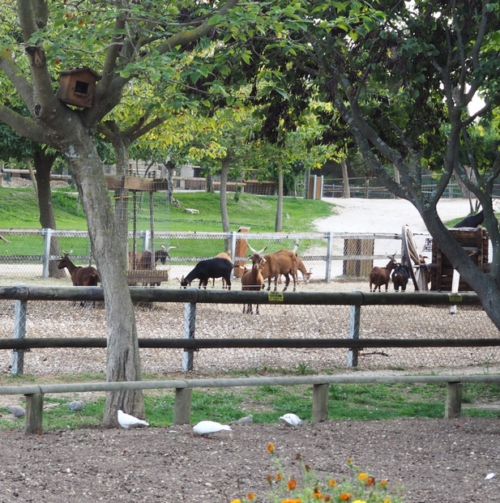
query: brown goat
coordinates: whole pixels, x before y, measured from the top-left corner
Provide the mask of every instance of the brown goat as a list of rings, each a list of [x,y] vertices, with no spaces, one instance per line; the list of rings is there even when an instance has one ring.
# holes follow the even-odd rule
[[[264,279],[262,275],[262,271],[266,262],[265,258],[257,253],[255,253],[248,259],[252,261],[252,266],[249,270],[245,268],[241,278],[242,290],[247,291],[261,291],[265,285]],[[243,309],[243,314],[252,314],[252,303],[244,304]],[[256,314],[259,315],[259,304],[256,304]]]
[[[69,258],[68,254],[64,254],[61,258],[58,265],[58,269],[62,269],[66,267],[70,273],[73,284],[73,286],[97,286],[97,284],[100,280],[99,274],[96,268],[92,266],[83,267],[81,266],[76,266]]]
[[[312,267],[308,272],[300,256],[297,255],[296,259],[297,265],[297,274],[299,270],[302,274],[303,280],[306,285],[309,281],[312,274]],[[298,283],[298,278],[296,278],[296,282]]]
[[[134,256],[133,252],[128,252],[129,258],[129,268],[137,270],[147,270],[154,269],[156,264],[159,259],[162,264],[165,264],[167,258],[171,258],[168,252],[172,249],[176,248],[176,246],[169,246],[167,249],[163,244],[160,249],[155,251],[154,260],[154,264],[152,261],[152,251],[147,250],[142,253],[138,252],[135,253],[135,265],[134,262]]]
[[[268,290],[271,290],[271,280],[274,280],[274,291],[277,291],[277,283],[280,275],[285,275],[285,286],[282,291],[286,291],[290,282],[290,274],[294,282],[293,291],[296,291],[297,275],[297,259],[298,255],[294,252],[289,250],[279,250],[279,251],[264,256],[266,261],[263,268],[262,273],[263,278],[268,280]]]
[[[392,270],[396,267],[395,254],[387,257],[391,260],[384,268],[377,266],[373,267],[369,275],[370,292],[374,292],[378,289],[379,293],[381,290],[381,286],[385,284],[385,292],[389,291],[388,290],[388,286]],[[372,289],[372,285],[374,285],[373,291]]]

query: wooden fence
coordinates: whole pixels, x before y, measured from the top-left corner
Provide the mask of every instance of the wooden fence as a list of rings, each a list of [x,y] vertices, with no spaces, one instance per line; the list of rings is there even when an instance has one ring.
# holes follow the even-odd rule
[[[212,379],[112,382],[65,384],[52,384],[9,386],[0,387],[0,395],[26,395],[26,411],[25,434],[42,434],[43,404],[45,394],[70,393],[83,392],[160,389],[175,389],[174,424],[190,424],[192,389],[197,388],[212,388],[227,387],[312,385],[312,422],[319,422],[328,419],[329,384],[384,383],[388,384],[403,383],[447,383],[447,394],[445,408],[445,419],[451,419],[460,415],[463,383],[483,383],[500,382],[500,375],[458,376],[368,376],[341,375],[333,376],[323,375],[319,376]]]
[[[186,302],[186,309],[194,309],[197,303],[245,304],[249,302],[263,304],[280,303],[294,305],[351,305],[352,328],[349,339],[264,339],[194,340],[194,326],[188,321],[185,332],[185,339],[139,339],[139,347],[184,347],[189,355],[195,348],[212,347],[349,347],[349,359],[351,367],[357,365],[357,352],[360,347],[487,346],[500,346],[500,339],[408,340],[391,340],[381,339],[359,340],[359,310],[362,305],[448,305],[460,303],[464,305],[478,305],[479,301],[477,294],[446,294],[434,293],[380,294],[359,292],[335,293],[212,291],[192,288],[174,291],[152,289],[135,287],[130,289],[132,301],[151,302]],[[174,424],[189,423],[191,411],[191,396],[193,388],[279,385],[313,385],[312,422],[324,421],[328,416],[328,388],[330,384],[375,383],[447,383],[448,387],[445,411],[445,418],[457,417],[461,409],[462,382],[500,382],[500,375],[462,376],[359,376],[349,375],[218,379],[207,379],[66,384],[48,385],[0,386],[0,395],[26,395],[26,415],[25,434],[41,434],[42,428],[44,394],[50,393],[158,389],[175,388]],[[22,332],[25,313],[28,301],[103,301],[103,292],[101,287],[30,287],[26,284],[9,287],[0,287],[0,299],[11,299],[16,301],[15,320],[18,336]],[[16,349],[17,359],[26,348],[45,347],[106,347],[106,339],[26,339],[22,337],[0,341],[0,349]]]

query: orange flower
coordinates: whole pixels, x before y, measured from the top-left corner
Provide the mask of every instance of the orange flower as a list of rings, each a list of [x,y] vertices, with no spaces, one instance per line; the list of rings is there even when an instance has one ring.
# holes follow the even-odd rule
[[[296,480],[292,479],[290,479],[287,483],[287,487],[289,491],[290,491],[294,490],[297,486],[297,484]]]
[[[270,452],[270,454],[274,452],[275,448],[275,447],[273,443],[269,443],[267,446],[267,449],[266,449],[269,454]]]
[[[314,492],[313,494],[313,498],[321,500],[324,498],[322,494],[319,492]]]
[[[250,500],[254,500],[256,497],[255,493],[254,493],[251,492],[247,494],[247,499]]]
[[[281,473],[277,473],[276,476],[276,480],[281,481],[282,479],[282,475]]]
[[[325,496],[324,501],[327,502],[331,501],[332,499],[330,495],[326,495],[328,496]]]
[[[375,484],[375,478],[370,476],[366,481],[366,486],[374,486]]]
[[[302,500],[300,499],[284,499],[286,500],[282,500],[281,503],[302,503]]]
[[[342,493],[340,496],[340,500],[343,501],[347,501],[351,499],[352,498],[352,494],[350,493]]]
[[[362,472],[360,474],[359,472],[358,479],[361,481],[366,481],[369,477],[368,473]]]
[[[337,483],[338,482],[334,479],[330,479],[328,482],[328,485],[331,487],[336,487]]]
[[[382,486],[383,486],[383,487],[388,485],[388,481],[387,480],[383,480],[379,482],[379,485]]]

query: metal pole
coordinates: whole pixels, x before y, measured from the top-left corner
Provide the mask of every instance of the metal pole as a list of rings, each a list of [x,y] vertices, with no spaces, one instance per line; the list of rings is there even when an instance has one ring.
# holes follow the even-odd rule
[[[360,318],[361,306],[357,305],[351,305],[350,308],[349,336],[350,339],[359,339]],[[347,364],[348,367],[358,367],[358,356],[359,350],[355,349],[350,349],[348,353],[348,357]]]
[[[326,269],[325,280],[328,284],[331,280],[331,274],[333,246],[333,232],[328,232],[327,235],[327,240],[326,263]]]
[[[184,330],[184,339],[195,339],[196,310],[196,303],[185,303]],[[182,371],[188,371],[193,370],[193,362],[194,350],[184,349],[183,353],[182,364]]]
[[[15,300],[14,327],[14,338],[20,339],[25,338],[26,332],[26,323],[27,301],[23,300]],[[25,350],[13,350],[12,368],[11,371],[12,375],[23,375],[24,357]]]
[[[50,252],[51,246],[52,228],[45,228],[41,230],[44,237],[44,253],[42,261],[43,265],[42,278],[49,278],[49,272]]]

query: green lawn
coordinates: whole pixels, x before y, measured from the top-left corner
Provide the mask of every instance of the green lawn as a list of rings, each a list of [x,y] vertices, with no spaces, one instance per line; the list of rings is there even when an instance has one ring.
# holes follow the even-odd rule
[[[378,420],[402,418],[443,418],[446,395],[446,384],[406,384],[359,384],[329,385],[329,418],[335,420]],[[193,390],[191,420],[193,424],[207,417],[222,423],[227,423],[252,413],[256,423],[276,423],[284,413],[293,412],[306,421],[310,421],[312,413],[312,386],[271,386],[267,385],[259,387],[213,388]],[[49,406],[44,414],[43,429],[56,429],[99,426],[104,410],[104,397],[89,403],[78,413],[72,413],[66,405],[73,398],[60,398],[56,396],[44,399]],[[498,411],[482,409],[479,405],[498,401],[500,394],[500,386],[496,383],[464,383],[463,394],[463,403],[477,403],[479,407],[472,409],[464,408],[461,414],[470,416],[498,418]],[[146,418],[152,426],[167,426],[172,424],[175,398],[173,390],[145,391]],[[105,380],[104,374],[56,375],[51,382],[88,382]],[[20,385],[35,382],[34,376],[23,376],[11,377],[5,376],[0,379],[0,385]],[[12,428],[12,421],[0,417],[0,428]],[[142,378],[150,380],[162,380],[164,376],[145,374]],[[24,428],[24,419],[15,422],[16,427]],[[241,377],[247,374],[233,372],[231,377]],[[299,368],[294,375],[300,375]]]
[[[166,205],[164,193],[154,193],[154,219],[155,231],[174,232],[222,232],[219,194],[210,194],[202,192],[183,192],[174,194],[180,203],[180,207]],[[234,200],[233,194],[228,193],[227,204],[231,230],[237,231],[239,227],[250,227],[252,232],[273,232],[275,228],[277,197],[241,194],[238,201]],[[32,188],[0,188],[0,228],[40,229],[38,203]],[[283,232],[305,232],[311,230],[311,224],[315,219],[332,215],[333,208],[331,204],[321,201],[290,197],[286,197],[284,202],[283,219]],[[53,191],[53,202],[58,230],[87,230],[85,215],[74,190],[64,188]],[[145,193],[143,198],[137,196],[137,230],[150,230],[150,212],[149,195]],[[196,209],[200,213],[190,214],[185,211],[186,208]],[[132,203],[130,199],[130,214],[132,219]],[[132,230],[132,220],[128,228]]]

